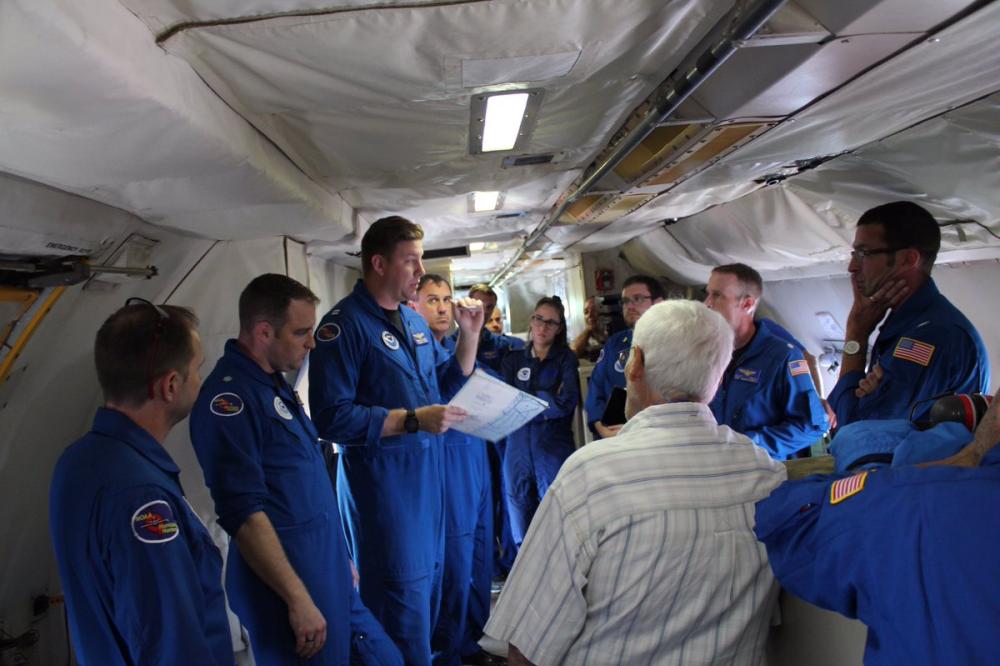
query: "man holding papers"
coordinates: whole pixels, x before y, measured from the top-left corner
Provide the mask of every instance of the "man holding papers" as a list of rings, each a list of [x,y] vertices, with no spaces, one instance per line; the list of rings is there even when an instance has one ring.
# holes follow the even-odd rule
[[[464,411],[443,405],[442,394],[474,371],[477,340],[484,314],[478,300],[460,299],[456,304],[460,334],[454,355],[449,355],[434,339],[425,319],[400,302],[414,300],[422,273],[422,228],[402,217],[387,217],[372,223],[361,241],[363,280],[319,322],[309,366],[311,415],[321,437],[340,444],[337,491],[345,532],[360,575],[361,598],[399,647],[408,666],[424,666],[431,663],[431,635],[439,608],[444,548],[444,506],[443,447],[441,434],[464,417]]]

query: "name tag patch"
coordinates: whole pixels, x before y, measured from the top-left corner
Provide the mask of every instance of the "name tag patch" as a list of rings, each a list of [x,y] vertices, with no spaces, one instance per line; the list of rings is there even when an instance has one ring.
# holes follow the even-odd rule
[[[134,512],[131,522],[131,528],[135,537],[140,541],[146,543],[164,543],[172,540],[179,535],[179,527],[174,517],[172,508],[165,500],[156,500],[142,506]]]
[[[899,340],[893,352],[893,357],[913,362],[924,366],[928,366],[935,350],[934,346],[908,337],[904,337]]]
[[[733,377],[737,380],[752,383],[758,383],[760,378],[760,369],[742,368],[737,368]]]

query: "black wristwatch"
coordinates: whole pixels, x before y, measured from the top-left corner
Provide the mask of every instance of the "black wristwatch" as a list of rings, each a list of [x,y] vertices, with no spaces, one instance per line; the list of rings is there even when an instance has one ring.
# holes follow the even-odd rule
[[[404,429],[406,433],[412,434],[418,432],[419,428],[419,422],[414,409],[407,409],[404,424]]]

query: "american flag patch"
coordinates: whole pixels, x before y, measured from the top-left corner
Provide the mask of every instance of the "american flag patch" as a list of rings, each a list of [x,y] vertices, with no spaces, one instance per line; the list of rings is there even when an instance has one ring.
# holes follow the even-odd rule
[[[869,472],[866,471],[856,475],[838,480],[832,484],[830,492],[830,504],[836,504],[862,491]]]
[[[791,376],[804,375],[809,374],[809,369],[805,360],[797,360],[789,363],[788,365]]]
[[[928,366],[935,348],[935,346],[903,336],[899,341],[893,353],[894,357],[917,363],[924,366]]]

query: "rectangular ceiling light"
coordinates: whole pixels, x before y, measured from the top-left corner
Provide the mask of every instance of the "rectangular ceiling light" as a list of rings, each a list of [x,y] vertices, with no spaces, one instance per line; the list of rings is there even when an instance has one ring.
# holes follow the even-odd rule
[[[514,93],[509,94],[489,96],[487,100],[482,142],[482,152],[503,151],[512,149],[516,143],[529,97],[528,93]]]
[[[470,154],[476,154],[520,150],[527,141],[536,121],[542,95],[541,89],[474,95],[471,100],[470,137]]]
[[[501,191],[478,191],[469,194],[469,211],[474,213],[494,211],[501,208],[503,199]]]

